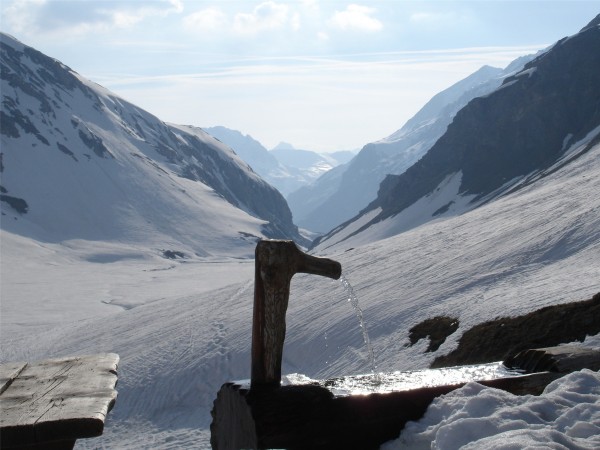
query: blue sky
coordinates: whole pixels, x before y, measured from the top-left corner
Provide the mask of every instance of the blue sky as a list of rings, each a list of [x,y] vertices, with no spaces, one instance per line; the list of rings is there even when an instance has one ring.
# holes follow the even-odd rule
[[[537,1],[319,0],[222,0],[218,1],[188,0],[122,1],[104,0],[2,0],[0,29],[70,66],[76,71],[169,122],[206,126],[223,125],[251,135],[269,148],[284,140],[297,147],[325,151],[355,149],[393,133],[435,94],[486,64],[503,67],[516,57],[542,49],[562,37],[575,33],[600,12],[598,1]]]

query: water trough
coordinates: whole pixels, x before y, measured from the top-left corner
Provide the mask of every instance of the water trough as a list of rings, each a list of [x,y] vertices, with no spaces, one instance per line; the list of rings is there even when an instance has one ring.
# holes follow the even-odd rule
[[[317,274],[337,279],[341,276],[341,264],[329,259],[310,256],[300,251],[292,241],[265,240],[259,242],[256,249],[251,380],[224,383],[218,393],[212,411],[211,444],[214,449],[269,448],[308,449],[377,449],[382,443],[398,437],[406,422],[420,419],[434,399],[473,381],[519,395],[528,394],[539,395],[550,382],[570,372],[584,368],[600,370],[600,351],[573,346],[565,346],[528,350],[512,355],[503,362],[408,372],[395,372],[336,377],[328,380],[316,380],[297,375],[281,376],[281,362],[285,331],[285,318],[289,297],[290,280],[298,272]]]

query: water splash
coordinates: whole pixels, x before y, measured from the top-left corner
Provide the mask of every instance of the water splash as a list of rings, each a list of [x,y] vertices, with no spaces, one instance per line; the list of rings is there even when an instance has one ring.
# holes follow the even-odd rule
[[[362,333],[364,343],[367,347],[368,355],[371,370],[375,375],[377,367],[375,363],[374,351],[370,340],[365,322],[363,316],[363,312],[359,305],[358,299],[351,285],[344,275],[342,273],[340,280],[345,290],[348,297],[348,302],[350,302],[359,321],[359,323]]]

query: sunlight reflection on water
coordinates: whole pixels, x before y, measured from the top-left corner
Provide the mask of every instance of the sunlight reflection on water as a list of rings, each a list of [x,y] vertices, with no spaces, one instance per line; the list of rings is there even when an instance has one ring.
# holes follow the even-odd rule
[[[459,384],[474,381],[480,381],[519,376],[519,372],[507,369],[500,361],[494,363],[473,365],[405,372],[400,371],[384,373],[349,376],[333,378],[328,380],[314,380],[302,374],[290,374],[283,377],[282,384],[287,385],[296,385],[315,384],[325,387],[330,390],[337,396],[343,396],[403,391],[427,387]]]

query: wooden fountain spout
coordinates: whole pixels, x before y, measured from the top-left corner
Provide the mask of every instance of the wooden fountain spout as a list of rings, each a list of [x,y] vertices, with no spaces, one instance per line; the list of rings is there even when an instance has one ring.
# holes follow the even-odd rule
[[[262,240],[256,245],[255,256],[255,283],[252,340],[252,347],[251,388],[262,387],[276,387],[280,385],[282,356],[286,327],[285,317],[288,305],[291,279],[295,273],[306,273],[324,276],[335,279],[341,277],[341,264],[330,259],[311,256],[299,250],[294,241],[284,240]]]

